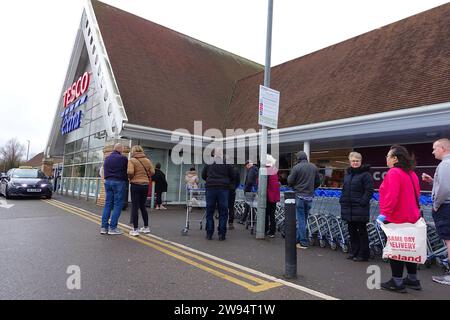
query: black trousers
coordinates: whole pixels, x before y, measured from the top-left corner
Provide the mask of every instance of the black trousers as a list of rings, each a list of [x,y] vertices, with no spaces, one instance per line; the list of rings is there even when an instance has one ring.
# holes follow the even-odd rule
[[[144,226],[148,228],[148,213],[145,205],[147,197],[148,191],[149,186],[147,185],[131,184],[131,189],[132,211],[132,218],[133,226],[136,230],[138,227],[138,222],[139,210],[140,208],[144,222]]]
[[[235,214],[235,207],[234,207],[236,195],[236,191],[235,190],[231,190],[229,191],[228,204],[228,223],[231,224],[234,222]]]
[[[367,260],[370,256],[369,243],[366,222],[348,222],[348,228],[350,239],[350,245],[351,247],[350,254],[355,257],[359,257]]]
[[[155,193],[156,197],[156,206],[160,206],[162,203],[162,192],[158,193]]]
[[[403,277],[403,274],[404,266],[406,266],[407,272],[409,274],[417,274],[417,264],[414,263],[401,261],[389,259],[392,273],[392,277],[401,278]]]
[[[267,200],[266,206],[266,210],[265,229],[266,233],[271,234],[275,234],[276,228],[275,214],[276,208],[276,203],[270,202]]]

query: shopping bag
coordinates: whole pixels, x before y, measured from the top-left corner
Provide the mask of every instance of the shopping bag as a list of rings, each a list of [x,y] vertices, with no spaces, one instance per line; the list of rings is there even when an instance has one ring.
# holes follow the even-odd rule
[[[415,223],[404,223],[400,224],[390,223],[389,224],[379,223],[386,236],[386,244],[383,250],[383,258],[415,263],[424,264],[427,259],[427,227],[423,218],[421,218]]]

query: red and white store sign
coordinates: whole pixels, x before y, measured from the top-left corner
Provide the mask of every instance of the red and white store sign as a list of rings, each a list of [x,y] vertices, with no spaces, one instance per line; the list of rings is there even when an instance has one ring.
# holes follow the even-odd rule
[[[91,74],[92,73],[86,72],[64,92],[63,97],[63,102],[64,108],[65,108],[81,96],[88,90],[90,82]]]

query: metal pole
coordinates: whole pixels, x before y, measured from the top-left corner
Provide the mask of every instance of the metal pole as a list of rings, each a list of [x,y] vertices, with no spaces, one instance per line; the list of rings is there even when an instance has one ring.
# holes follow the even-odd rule
[[[30,140],[27,140],[28,142],[27,155],[26,160],[28,163],[29,155],[29,150],[30,144]]]
[[[306,154],[308,158],[308,161],[310,161],[310,141],[304,141],[304,145],[303,150]]]
[[[256,239],[265,239],[265,230],[266,208],[267,179],[267,171],[265,166],[267,154],[267,128],[264,126],[261,127],[260,162],[258,196],[258,208],[256,228]],[[268,15],[267,22],[266,45],[266,56],[264,80],[264,87],[270,87],[270,77],[271,55],[272,31],[273,2],[273,0],[268,0]]]
[[[155,183],[156,182],[152,181],[151,194],[151,209],[155,208],[154,207],[155,201]]]
[[[289,279],[297,278],[297,262],[296,239],[296,220],[295,197],[295,192],[289,191],[284,193],[285,203],[284,207],[285,213],[285,277]]]

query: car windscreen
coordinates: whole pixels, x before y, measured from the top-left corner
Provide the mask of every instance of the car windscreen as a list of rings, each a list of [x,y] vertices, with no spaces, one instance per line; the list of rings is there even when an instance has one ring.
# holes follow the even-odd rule
[[[32,169],[17,169],[12,173],[12,177],[15,178],[42,178],[43,176],[42,172],[38,171],[40,170]]]

